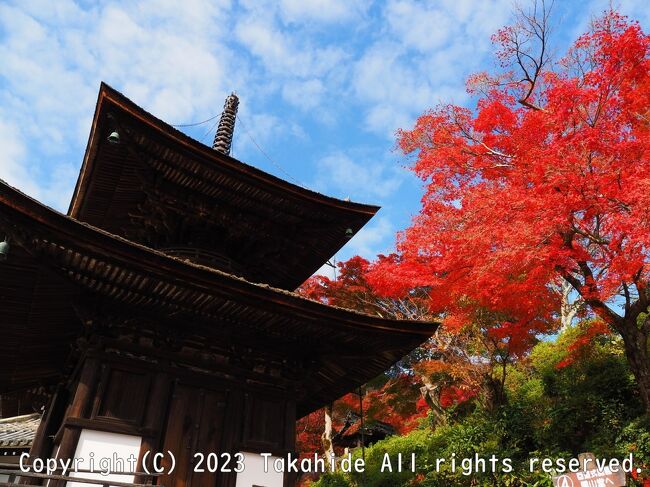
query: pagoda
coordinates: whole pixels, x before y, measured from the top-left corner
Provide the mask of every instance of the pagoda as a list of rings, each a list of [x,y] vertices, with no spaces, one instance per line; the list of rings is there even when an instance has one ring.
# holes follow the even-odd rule
[[[152,452],[164,452],[165,471],[152,482],[167,486],[277,487],[292,485],[292,475],[262,471],[260,453],[283,457],[295,451],[295,420],[327,404],[384,371],[434,333],[437,324],[388,319],[330,306],[303,298],[293,291],[344,245],[378,211],[378,207],[330,198],[290,183],[229,157],[237,104],[236,96],[228,97],[213,147],[203,145],[147,112],[108,85],[102,83],[80,173],[67,215],[59,213],[0,181],[0,273],[0,396],[10,397],[35,389],[51,391],[30,450],[30,458],[86,458],[116,449],[120,455],[136,454],[138,467],[111,479],[129,484],[141,480],[137,473],[155,467]],[[246,471],[197,469],[197,453],[224,455],[244,455]],[[50,487],[63,486],[64,480],[51,479]]]

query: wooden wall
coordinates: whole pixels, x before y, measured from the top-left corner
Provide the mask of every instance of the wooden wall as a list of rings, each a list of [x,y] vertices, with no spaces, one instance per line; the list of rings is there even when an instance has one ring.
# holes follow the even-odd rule
[[[195,454],[251,452],[266,452],[282,456],[295,450],[295,400],[292,393],[285,388],[264,386],[246,380],[217,376],[203,370],[196,370],[179,364],[119,353],[94,350],[85,353],[69,386],[68,403],[62,418],[53,418],[42,427],[32,452],[32,456],[49,457],[58,449],[58,458],[74,457],[81,429],[90,429],[142,437],[141,460],[146,451],[161,452],[172,451],[176,459],[176,467],[173,473],[159,478],[158,482],[166,487],[203,486],[235,487],[235,473],[194,473]],[[41,437],[53,429],[57,431],[53,445],[47,446]],[[60,424],[56,429],[52,427],[53,423]]]

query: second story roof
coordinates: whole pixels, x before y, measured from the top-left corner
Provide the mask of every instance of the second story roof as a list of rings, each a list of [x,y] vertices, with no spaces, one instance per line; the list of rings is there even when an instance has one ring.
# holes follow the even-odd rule
[[[84,160],[68,214],[74,218],[146,246],[244,277],[249,281],[263,283],[292,291],[323,265],[378,211],[378,207],[331,198],[282,180],[217,151],[191,138],[150,114],[106,84],[102,83]],[[117,131],[118,137],[108,138]]]

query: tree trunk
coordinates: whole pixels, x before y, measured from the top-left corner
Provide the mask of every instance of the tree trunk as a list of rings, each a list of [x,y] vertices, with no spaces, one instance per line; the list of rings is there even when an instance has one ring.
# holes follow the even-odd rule
[[[571,327],[573,320],[582,306],[582,299],[578,298],[571,302],[570,295],[573,288],[569,282],[564,279],[563,278],[561,288],[561,295],[562,295],[560,311],[561,311],[561,326],[560,331],[564,331]]]
[[[421,394],[427,404],[431,409],[434,415],[435,425],[443,425],[447,424],[447,418],[445,410],[440,404],[440,394],[441,392],[439,386],[433,384],[427,375],[422,375],[421,380],[424,385],[420,389]]]
[[[609,308],[606,303],[589,295],[598,295],[598,290],[595,284],[593,273],[586,262],[577,262],[584,277],[585,284],[581,283],[576,277],[569,273],[562,275],[583,298],[585,302],[597,316],[619,333],[623,338],[626,357],[631,370],[635,377],[646,413],[650,415],[650,359],[648,351],[650,330],[650,315],[646,316],[643,323],[637,324],[638,318],[650,308],[649,296],[646,282],[641,286],[635,282],[640,295],[636,302],[630,302],[629,287],[624,286],[626,297],[625,316],[621,317]]]
[[[331,404],[324,408],[325,422],[324,431],[321,437],[321,441],[325,457],[325,461],[330,470],[332,466],[331,463],[334,457],[334,452],[332,440],[333,433],[332,418],[332,408]]]
[[[648,353],[648,334],[638,327],[636,321],[636,317],[630,317],[624,321],[622,325],[618,327],[624,342],[625,352],[630,368],[636,379],[641,397],[646,413],[650,415],[650,357]]]
[[[504,387],[505,379],[502,375],[502,379],[494,378],[490,372],[484,376],[482,388],[483,392],[481,400],[482,407],[488,411],[493,411],[506,403],[505,398],[505,391]]]

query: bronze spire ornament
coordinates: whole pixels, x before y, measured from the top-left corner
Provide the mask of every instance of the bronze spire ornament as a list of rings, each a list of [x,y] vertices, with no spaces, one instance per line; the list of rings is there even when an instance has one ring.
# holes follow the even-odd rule
[[[226,155],[230,155],[231,146],[239,101],[237,95],[233,92],[226,98],[223,111],[219,123],[212,146],[213,149]]]

